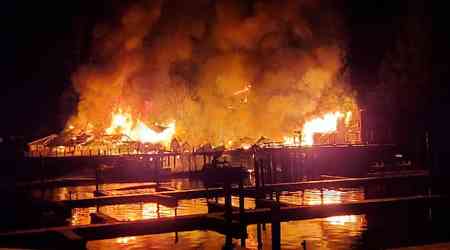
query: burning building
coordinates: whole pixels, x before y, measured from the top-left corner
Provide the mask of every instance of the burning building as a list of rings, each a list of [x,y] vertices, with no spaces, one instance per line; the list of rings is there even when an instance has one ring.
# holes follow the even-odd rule
[[[209,1],[194,1],[138,1],[118,5],[108,20],[101,20],[94,29],[92,35],[90,60],[73,73],[73,85],[79,97],[78,107],[62,133],[30,143],[31,151],[84,153],[88,151],[100,153],[147,152],[154,150],[170,149],[171,142],[175,137],[187,151],[206,145],[230,147],[248,147],[262,137],[268,138],[272,141],[292,145],[360,143],[359,110],[355,100],[355,94],[347,84],[344,61],[346,40],[344,25],[336,6],[326,1]]]

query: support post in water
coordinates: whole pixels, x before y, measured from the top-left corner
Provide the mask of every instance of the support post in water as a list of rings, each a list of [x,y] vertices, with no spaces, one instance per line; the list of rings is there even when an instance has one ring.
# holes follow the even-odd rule
[[[231,195],[231,185],[229,181],[225,181],[224,186],[225,210],[225,215],[224,215],[227,225],[231,225],[232,212]]]
[[[224,216],[226,225],[226,236],[225,249],[232,249],[231,225],[232,221],[232,217],[231,188],[231,184],[229,180],[225,180],[224,184],[225,212]]]
[[[98,195],[99,193],[99,168],[98,164],[96,164],[95,169],[95,180],[96,188],[95,195]]]
[[[272,227],[271,225],[272,233],[272,249],[276,250],[280,250],[281,248],[281,234],[280,215],[280,207],[278,203],[274,202],[273,203],[271,209],[271,215],[272,223],[271,221]]]
[[[44,198],[45,196],[45,190],[46,192],[45,185],[45,173],[44,160],[41,152],[40,157],[40,169],[41,167],[40,175],[41,191],[41,197]]]
[[[257,226],[257,245],[258,249],[262,249],[263,244],[262,241],[261,224],[258,223]]]

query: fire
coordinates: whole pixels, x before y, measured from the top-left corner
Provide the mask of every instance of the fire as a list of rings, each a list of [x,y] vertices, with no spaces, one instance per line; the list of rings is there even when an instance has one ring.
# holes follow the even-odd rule
[[[345,125],[345,129],[350,128],[352,120],[352,111],[343,112],[337,111],[327,113],[320,117],[317,117],[306,122],[304,124],[301,131],[302,135],[300,139],[296,136],[283,136],[283,145],[288,146],[310,146],[315,143],[314,138],[315,133],[325,134],[330,134],[338,132],[338,127],[339,121],[343,119]]]
[[[127,113],[123,113],[121,109],[117,113],[113,113],[110,127],[105,130],[106,134],[110,135],[113,134],[123,134],[127,136],[133,140],[138,141],[142,143],[161,143],[166,145],[170,143],[175,133],[175,121],[168,124],[167,128],[160,132],[155,131],[150,128],[143,122],[139,120],[134,124],[131,114]]]
[[[131,132],[130,137],[135,140],[139,141],[143,143],[161,143],[168,144],[171,140],[175,132],[175,122],[170,123],[166,129],[159,133],[153,130],[146,126],[143,122],[139,121],[138,121],[136,125],[132,131]]]
[[[283,144],[287,146],[296,146],[297,144],[295,138],[296,137],[284,136],[283,139]]]
[[[346,112],[345,121],[345,123],[348,127],[352,118],[352,113],[353,112],[350,111]]]
[[[112,116],[111,126],[105,130],[106,134],[124,134],[130,136],[131,134],[133,122],[130,114],[126,113],[125,114],[119,109],[118,113],[113,113]]]
[[[302,133],[301,144],[305,146],[313,145],[314,141],[314,133],[334,133],[337,129],[338,119],[344,117],[344,114],[338,111],[333,113],[327,113],[321,117],[316,118],[311,120],[307,122],[303,125]]]

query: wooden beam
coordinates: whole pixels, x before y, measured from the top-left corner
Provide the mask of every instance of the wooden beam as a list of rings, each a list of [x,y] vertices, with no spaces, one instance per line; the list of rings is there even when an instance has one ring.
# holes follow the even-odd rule
[[[91,219],[91,223],[93,224],[106,223],[113,223],[118,222],[120,221],[108,215],[101,212],[97,212],[95,213],[91,213],[90,215]]]

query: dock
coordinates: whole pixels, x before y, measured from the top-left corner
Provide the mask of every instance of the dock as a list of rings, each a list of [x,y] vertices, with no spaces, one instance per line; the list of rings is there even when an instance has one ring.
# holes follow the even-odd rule
[[[415,174],[359,178],[344,178],[328,180],[308,181],[289,183],[267,184],[263,187],[245,186],[241,190],[235,186],[231,188],[232,195],[238,195],[241,191],[245,197],[256,197],[257,192],[270,193],[274,192],[295,191],[300,191],[308,189],[321,189],[344,188],[367,187],[371,185],[379,185],[397,183],[395,184],[422,183],[426,184],[430,181],[428,172],[413,173]],[[85,199],[69,200],[64,200],[56,202],[69,208],[84,207],[89,207],[105,205],[126,204],[144,202],[152,202],[159,203],[168,207],[173,207],[177,205],[177,200],[183,199],[202,198],[208,198],[224,196],[224,188],[219,187],[213,188],[204,188],[184,190],[174,190],[151,193],[139,194],[132,194],[108,196],[103,196]]]
[[[107,239],[125,236],[143,235],[198,230],[214,230],[237,238],[243,236],[241,220],[245,220],[245,225],[261,223],[274,223],[274,211],[278,212],[278,223],[293,220],[320,218],[339,215],[360,214],[369,213],[386,209],[402,207],[406,208],[417,207],[432,207],[449,201],[448,197],[436,195],[430,196],[417,196],[374,199],[336,204],[308,205],[281,207],[277,210],[271,208],[245,209],[243,214],[236,210],[232,212],[232,221],[228,222],[224,217],[224,213],[220,212],[196,215],[189,215],[143,220],[74,226],[58,227],[10,232],[0,234],[0,240],[3,246],[14,247],[51,247],[62,246],[70,242],[76,242],[75,246],[79,247],[91,240]]]

